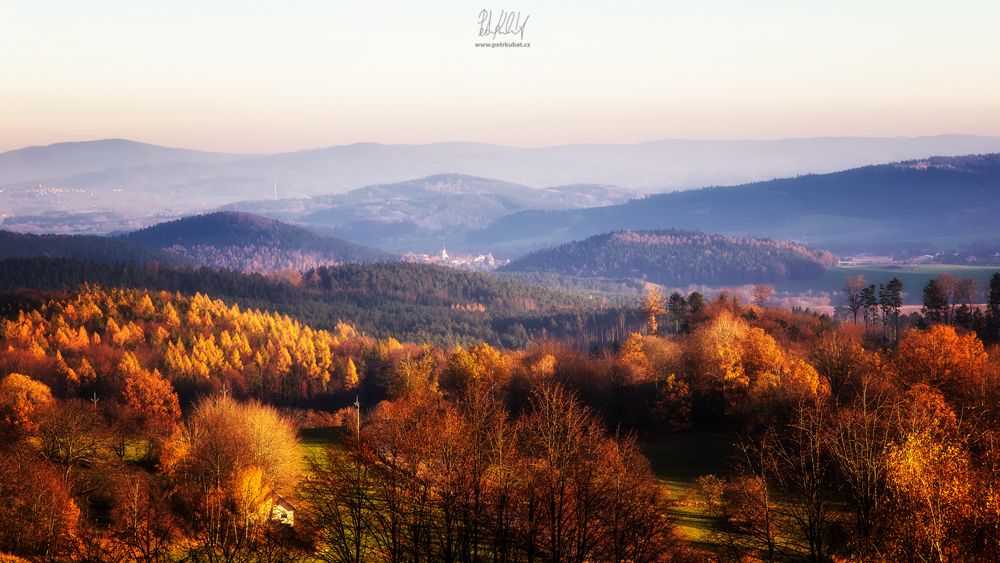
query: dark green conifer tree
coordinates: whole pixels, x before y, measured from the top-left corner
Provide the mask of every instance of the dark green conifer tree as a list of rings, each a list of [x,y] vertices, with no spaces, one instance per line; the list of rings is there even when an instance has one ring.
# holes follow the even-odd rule
[[[987,303],[988,313],[989,338],[994,343],[1000,343],[1000,272],[996,272],[991,276],[988,286],[988,299]]]
[[[927,323],[941,323],[945,321],[948,305],[948,295],[937,279],[930,279],[924,287],[922,297],[923,308],[922,312],[924,319]]]
[[[689,309],[688,303],[684,296],[679,292],[675,292],[668,298],[667,309],[669,314],[674,323],[674,333],[679,332],[682,325],[686,322]]]

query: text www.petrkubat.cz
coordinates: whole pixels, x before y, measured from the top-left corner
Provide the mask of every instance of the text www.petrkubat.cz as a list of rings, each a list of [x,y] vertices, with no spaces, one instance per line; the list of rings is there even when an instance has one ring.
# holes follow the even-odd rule
[[[525,42],[523,43],[516,43],[504,42],[502,43],[476,43],[475,46],[477,47],[496,48],[511,47],[515,48],[524,47],[530,47],[530,43]]]

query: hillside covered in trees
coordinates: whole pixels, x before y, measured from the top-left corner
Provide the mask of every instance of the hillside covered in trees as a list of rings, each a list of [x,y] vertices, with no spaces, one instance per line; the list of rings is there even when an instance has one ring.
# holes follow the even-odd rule
[[[0,323],[0,436],[0,507],[19,506],[0,514],[0,547],[5,553],[62,560],[166,562],[179,555],[200,560],[285,560],[315,554],[331,557],[355,544],[366,561],[395,561],[394,552],[416,553],[424,561],[479,561],[490,554],[507,553],[535,560],[541,552],[629,553],[628,561],[685,561],[692,553],[664,511],[666,498],[634,440],[608,435],[600,419],[567,390],[533,383],[534,374],[550,378],[556,365],[552,353],[507,356],[485,344],[453,351],[361,335],[345,324],[332,333],[313,329],[281,316],[246,310],[202,297],[186,298],[163,292],[83,288],[18,310]],[[364,421],[338,445],[304,461],[294,422],[266,404],[321,406],[357,393],[365,404]],[[515,379],[527,385],[515,412],[490,390]],[[353,526],[341,503],[360,492]],[[564,514],[553,524],[541,509],[550,499]],[[345,411],[312,416],[333,425],[345,421]],[[554,480],[565,480],[560,492],[543,488]],[[622,556],[601,556],[595,560],[620,561]],[[584,507],[594,515],[583,518],[575,514]],[[586,533],[586,542],[569,530]]]
[[[0,259],[19,257],[60,257],[104,261],[132,261],[142,264],[151,261],[178,266],[197,266],[203,264],[199,260],[173,252],[111,237],[84,235],[63,235],[49,234],[43,235],[23,234],[0,229]]]
[[[586,209],[542,212],[531,210],[507,215],[485,229],[468,233],[476,240],[510,243],[528,237],[546,237],[550,243],[577,240],[609,231],[675,228],[716,232],[732,236],[746,236],[810,241],[814,244],[838,242],[843,245],[925,240],[929,237],[950,235],[951,244],[994,238],[1000,234],[994,219],[1000,211],[1000,154],[953,157],[933,157],[922,160],[870,166],[826,174],[811,174],[734,186],[714,187],[652,195],[619,205]]]
[[[225,211],[189,217],[159,224],[123,235],[125,240],[148,246],[167,249],[196,259],[215,268],[224,268],[252,272],[272,272],[276,270],[296,269],[303,271],[323,265],[355,262],[366,263],[399,259],[397,254],[321,235],[305,229],[249,213]]]
[[[630,307],[602,307],[599,301],[549,290],[477,273],[430,265],[398,262],[321,267],[303,272],[293,270],[265,275],[213,269],[206,267],[172,269],[149,264],[141,268],[132,263],[110,263],[79,260],[33,258],[0,261],[0,293],[21,290],[55,291],[84,284],[175,292],[190,296],[199,292],[224,302],[288,315],[315,327],[333,331],[339,320],[352,323],[360,331],[382,338],[390,337],[449,346],[482,342],[509,348],[523,348],[535,334],[581,338],[580,345],[614,341],[642,324],[638,314]]]
[[[795,243],[748,238],[738,238],[672,229],[655,231],[621,231],[594,236],[587,239],[533,252],[500,269],[505,272],[546,272],[568,276],[606,278],[641,278],[647,281],[673,287],[684,287],[690,284],[725,285],[776,283],[794,279],[814,279],[822,277],[825,267],[835,265],[837,258],[829,253]]]
[[[477,563],[501,556],[528,563],[574,559],[604,563],[740,563],[748,561],[994,562],[1000,560],[1000,481],[998,348],[944,323],[904,329],[887,341],[883,330],[812,314],[742,303],[736,294],[723,293],[707,303],[699,294],[677,295],[676,334],[630,334],[617,344],[583,353],[567,341],[539,338],[524,350],[499,350],[487,344],[447,348],[361,334],[345,322],[328,332],[286,317],[196,295],[87,287],[6,302],[0,328],[0,548],[5,554],[50,561],[167,563],[179,557],[195,561],[408,561]],[[731,465],[697,477],[687,490],[669,490],[657,479],[631,431],[723,433],[737,444]],[[302,426],[338,425],[333,442],[306,457],[296,431]],[[690,543],[671,515],[679,508],[703,526],[699,543]],[[987,324],[996,336],[1000,309],[991,307]]]
[[[498,277],[531,285],[598,299],[602,302],[608,303],[633,305],[648,289],[648,282],[635,278],[591,278],[561,275],[548,272],[500,272],[494,271],[489,274]]]

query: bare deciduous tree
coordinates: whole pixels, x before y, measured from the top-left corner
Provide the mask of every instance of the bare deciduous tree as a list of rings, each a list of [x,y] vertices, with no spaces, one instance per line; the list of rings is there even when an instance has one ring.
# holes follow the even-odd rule
[[[857,324],[858,311],[864,306],[864,301],[862,291],[868,283],[863,276],[845,277],[844,290],[848,305],[848,308],[852,311],[854,318],[854,324]]]
[[[757,304],[757,306],[763,309],[768,301],[775,292],[775,290],[773,286],[769,284],[761,284],[753,287],[750,292],[753,302]]]

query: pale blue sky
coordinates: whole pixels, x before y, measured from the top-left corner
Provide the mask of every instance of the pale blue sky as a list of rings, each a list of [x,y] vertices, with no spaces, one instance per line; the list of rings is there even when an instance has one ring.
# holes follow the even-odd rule
[[[0,151],[36,144],[117,137],[173,146],[236,152],[275,152],[357,142],[410,143],[477,141],[528,147],[579,142],[630,143],[664,138],[757,139],[820,136],[909,136],[954,133],[1000,136],[1000,1],[902,2],[667,1],[655,2],[438,2],[424,6],[409,2],[375,1],[358,4],[304,0],[281,2],[0,0]],[[479,11],[513,9],[528,17],[524,33],[527,49],[476,49]]]

